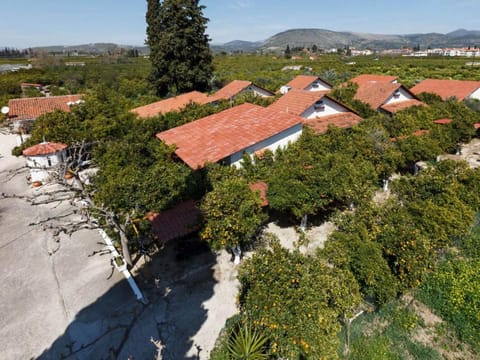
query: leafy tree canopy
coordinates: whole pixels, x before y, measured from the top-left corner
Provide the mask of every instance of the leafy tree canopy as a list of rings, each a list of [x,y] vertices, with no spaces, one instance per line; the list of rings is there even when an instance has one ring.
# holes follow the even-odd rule
[[[269,337],[271,354],[276,357],[293,359],[310,358],[337,359],[338,339],[337,335],[340,328],[339,317],[345,313],[350,314],[351,309],[360,301],[357,283],[350,273],[328,267],[316,257],[302,255],[298,252],[291,252],[281,247],[278,242],[273,242],[270,247],[259,251],[244,263],[239,274],[240,288],[240,305],[241,313],[253,327],[262,331]]]
[[[147,0],[148,7],[146,16],[147,22],[147,43],[150,47],[151,51],[150,57],[152,66],[150,80],[159,96],[170,94],[175,95],[194,90],[205,91],[208,87],[213,72],[212,57],[209,46],[209,39],[205,32],[208,19],[203,16],[203,11],[205,7],[200,5],[198,0],[164,0],[160,4],[158,0]]]
[[[201,238],[209,242],[212,248],[217,249],[233,247],[246,244],[255,233],[260,225],[267,218],[262,211],[261,199],[259,194],[251,190],[248,184],[244,179],[237,177],[233,177],[216,183],[211,192],[207,193],[201,205],[201,209],[204,215],[205,221],[205,226],[201,233]]]

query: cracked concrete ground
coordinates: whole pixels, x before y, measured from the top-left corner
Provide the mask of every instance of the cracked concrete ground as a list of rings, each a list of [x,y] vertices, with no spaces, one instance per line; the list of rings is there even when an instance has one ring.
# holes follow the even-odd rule
[[[105,248],[97,230],[81,230],[68,237],[64,235],[58,243],[54,241],[50,230],[28,225],[56,215],[67,215],[60,221],[75,221],[80,216],[72,213],[73,207],[65,202],[34,206],[20,198],[5,198],[0,201],[0,318],[2,322],[0,329],[0,346],[3,359],[137,359],[207,359],[227,318],[238,312],[235,301],[237,292],[236,269],[225,252],[218,254],[204,252],[181,260],[175,259],[172,249],[159,252],[148,265],[139,263],[138,275],[139,284],[151,302],[146,306],[137,302],[128,285],[118,272],[112,272],[108,254],[92,254]],[[30,196],[44,190],[31,188],[25,180],[26,172],[13,176],[7,171],[23,166],[24,160],[10,155],[11,148],[17,144],[13,136],[0,134],[0,193]],[[151,339],[162,342],[163,350],[161,357]],[[149,272],[150,279],[159,278],[156,283],[140,275],[144,270]]]
[[[76,233],[70,238],[65,237],[58,243],[54,241],[50,231],[43,231],[41,226],[29,226],[29,224],[51,216],[72,213],[72,206],[62,203],[34,206],[21,199],[9,198],[0,200],[0,277],[1,287],[0,316],[2,323],[0,330],[0,345],[3,359],[26,359],[39,357],[42,353],[45,358],[59,359],[61,354],[48,351],[60,336],[67,342],[75,341],[79,344],[94,331],[79,330],[77,334],[74,330],[90,326],[96,322],[114,315],[116,309],[135,306],[135,302],[128,287],[124,284],[120,274],[114,273],[110,279],[111,267],[106,256],[90,256],[94,250],[102,250],[101,238],[96,230],[83,230]],[[23,166],[24,160],[10,155],[11,148],[16,145],[14,136],[0,135],[0,193],[31,196],[43,190],[31,188],[26,181],[24,172],[12,178],[7,171]],[[86,319],[79,319],[78,315],[92,304],[96,304],[94,309]],[[99,302],[106,293],[112,294]],[[75,215],[69,217],[75,221]],[[116,289],[113,297],[112,289]]]

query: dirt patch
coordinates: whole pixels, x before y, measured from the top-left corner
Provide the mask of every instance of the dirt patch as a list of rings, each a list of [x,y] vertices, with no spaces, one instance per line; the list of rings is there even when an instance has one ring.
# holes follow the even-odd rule
[[[444,321],[430,310],[426,305],[418,301],[412,299],[410,302],[411,309],[420,317],[423,323],[423,326],[417,326],[417,327],[413,334],[413,340],[436,350],[444,359],[453,360],[473,360],[478,359],[478,355],[475,355],[471,348],[466,344],[461,342],[452,331],[448,330]]]
[[[290,250],[297,249],[304,254],[314,254],[317,248],[323,248],[324,244],[328,237],[335,229],[333,222],[327,221],[320,225],[308,227],[305,233],[305,237],[302,237],[300,231],[296,226],[292,226],[282,227],[273,222],[268,224],[265,231],[273,234],[278,237],[282,246]]]
[[[461,145],[461,149],[459,153],[454,155],[455,154],[447,154],[438,156],[438,160],[446,160],[446,159],[458,161],[462,160],[467,162],[471,168],[476,168],[480,167],[480,139],[474,138],[470,143]]]

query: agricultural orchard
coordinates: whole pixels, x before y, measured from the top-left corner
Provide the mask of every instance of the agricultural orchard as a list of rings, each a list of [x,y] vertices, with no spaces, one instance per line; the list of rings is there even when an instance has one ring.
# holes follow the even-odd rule
[[[45,139],[70,143],[87,140],[93,144],[92,158],[99,170],[94,182],[94,202],[108,205],[116,214],[141,219],[146,212],[169,209],[184,200],[195,198],[204,210],[201,237],[215,249],[237,245],[253,248],[253,254],[240,265],[239,314],[228,321],[212,359],[226,359],[235,347],[237,354],[243,339],[261,339],[255,351],[264,358],[439,359],[455,351],[464,351],[461,357],[478,356],[478,335],[480,331],[480,314],[478,269],[480,189],[480,174],[463,163],[450,161],[436,162],[437,155],[452,153],[477,135],[473,124],[480,122],[477,103],[467,106],[454,100],[443,102],[433,96],[423,97],[429,106],[408,109],[391,116],[370,112],[361,104],[350,104],[366,116],[361,124],[351,129],[330,128],[326,134],[316,135],[307,128],[298,142],[274,154],[266,152],[259,158],[245,158],[242,169],[226,168],[214,163],[195,173],[182,163],[174,160],[173,151],[154,138],[156,133],[228,108],[231,104],[224,102],[215,107],[190,105],[180,112],[173,112],[145,120],[136,119],[128,110],[158,100],[147,81],[150,68],[147,60],[139,58],[89,58],[84,67],[67,67],[58,58],[32,69],[1,75],[0,98],[2,105],[21,94],[20,82],[31,82],[49,85],[52,94],[83,93],[86,101],[67,114],[57,112],[39,117],[27,146]],[[219,55],[214,58],[213,89],[233,79],[249,80],[273,92],[299,74],[315,74],[336,85],[362,73],[396,75],[407,88],[425,78],[480,80],[480,71],[465,65],[466,59],[450,58],[357,57],[353,60],[334,55],[319,56],[317,60],[290,60],[269,55]],[[316,220],[332,220],[336,227],[323,248],[310,255],[284,249],[271,235],[254,230],[266,220],[285,219],[291,225],[298,225],[304,216]],[[432,330],[434,335],[422,342],[419,334],[429,326],[415,310],[425,305],[440,318]],[[261,209],[259,195],[248,192],[248,184],[261,180],[268,184],[269,209]],[[373,201],[375,194],[381,192],[383,182],[391,177],[390,189],[384,201]],[[265,106],[269,101],[247,97],[236,99],[235,105],[249,100]],[[415,176],[415,164],[422,160],[428,165]],[[138,227],[147,237],[150,225],[144,220]],[[282,71],[283,66],[303,65],[300,71]],[[128,230],[132,251],[137,247],[133,230]],[[432,121],[442,118],[452,119],[451,124],[439,125]],[[424,130],[421,136],[411,135],[418,130]],[[361,310],[363,315],[351,321]],[[243,336],[246,331],[256,336]]]

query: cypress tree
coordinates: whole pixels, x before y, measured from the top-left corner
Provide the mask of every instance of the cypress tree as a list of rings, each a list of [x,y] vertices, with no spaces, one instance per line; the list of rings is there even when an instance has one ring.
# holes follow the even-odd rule
[[[206,90],[213,72],[212,57],[209,46],[209,37],[205,34],[206,26],[208,19],[203,16],[204,6],[199,6],[199,0],[154,0],[147,0],[147,11],[146,15],[147,25],[147,43],[150,47],[150,57],[152,68],[149,79],[159,96],[174,95],[194,90],[202,91]]]

